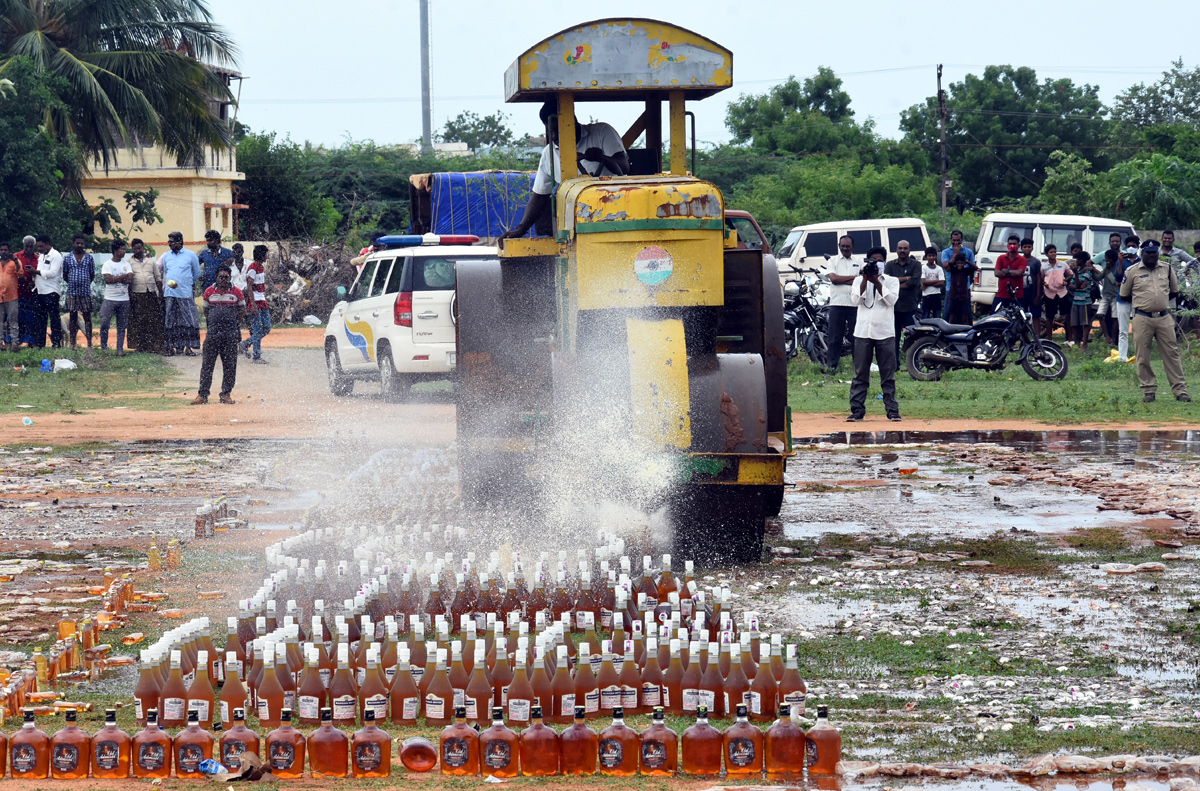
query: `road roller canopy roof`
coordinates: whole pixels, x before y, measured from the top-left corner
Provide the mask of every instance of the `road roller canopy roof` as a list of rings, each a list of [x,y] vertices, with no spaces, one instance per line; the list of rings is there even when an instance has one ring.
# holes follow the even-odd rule
[[[505,76],[505,101],[510,102],[543,102],[566,92],[574,93],[576,101],[631,100],[664,97],[668,91],[683,91],[688,99],[701,99],[732,86],[732,53],[712,40],[680,27],[651,19],[614,18],[589,22],[556,33],[522,53],[507,70]]]

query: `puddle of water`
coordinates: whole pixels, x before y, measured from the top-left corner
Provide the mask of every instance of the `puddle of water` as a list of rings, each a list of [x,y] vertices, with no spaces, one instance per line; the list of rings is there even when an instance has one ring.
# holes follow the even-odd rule
[[[1200,666],[1194,665],[1153,666],[1134,663],[1124,663],[1117,666],[1117,670],[1120,675],[1146,683],[1185,682],[1200,683]]]
[[[821,442],[842,443],[858,446],[881,445],[901,446],[908,444],[990,443],[1006,445],[1025,452],[1069,453],[1078,452],[1128,456],[1168,452],[1200,454],[1200,430],[1158,430],[1151,431],[1104,431],[1082,430],[1018,431],[968,431],[946,432],[911,431],[843,432],[796,439],[797,444]]]
[[[258,530],[287,530],[298,529],[302,526],[305,513],[308,509],[321,501],[321,492],[315,488],[291,494],[283,498],[272,500],[265,506],[251,507],[248,520],[251,527]]]

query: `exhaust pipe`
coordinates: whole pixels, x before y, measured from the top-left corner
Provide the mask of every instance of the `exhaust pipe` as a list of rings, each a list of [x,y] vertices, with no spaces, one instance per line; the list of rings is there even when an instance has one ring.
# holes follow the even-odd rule
[[[991,363],[987,361],[972,361],[955,355],[943,349],[937,348],[928,348],[922,352],[921,358],[923,362],[942,365],[953,365],[963,367],[968,367],[987,368],[991,367]]]

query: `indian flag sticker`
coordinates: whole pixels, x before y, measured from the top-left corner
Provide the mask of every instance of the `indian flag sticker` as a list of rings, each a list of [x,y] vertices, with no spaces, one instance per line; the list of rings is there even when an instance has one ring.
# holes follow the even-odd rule
[[[642,249],[635,257],[634,268],[635,273],[639,280],[648,285],[652,286],[660,284],[671,276],[673,269],[673,259],[667,250],[658,246],[649,246]]]

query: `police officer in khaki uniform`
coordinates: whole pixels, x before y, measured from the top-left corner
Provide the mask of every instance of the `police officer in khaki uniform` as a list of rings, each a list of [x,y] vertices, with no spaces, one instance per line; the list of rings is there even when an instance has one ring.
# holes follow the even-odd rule
[[[1128,269],[1120,290],[1121,297],[1131,299],[1133,311],[1132,319],[1139,381],[1144,394],[1143,402],[1154,402],[1156,394],[1156,378],[1151,366],[1151,340],[1156,339],[1165,372],[1176,400],[1190,402],[1175,336],[1175,322],[1168,309],[1169,303],[1177,295],[1179,288],[1177,277],[1173,265],[1159,262],[1160,246],[1156,240],[1146,240],[1142,245],[1142,260]]]

